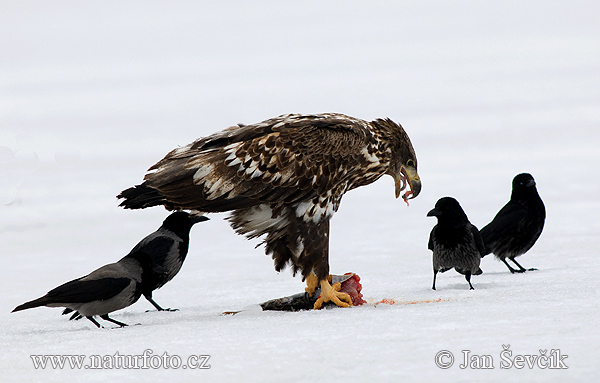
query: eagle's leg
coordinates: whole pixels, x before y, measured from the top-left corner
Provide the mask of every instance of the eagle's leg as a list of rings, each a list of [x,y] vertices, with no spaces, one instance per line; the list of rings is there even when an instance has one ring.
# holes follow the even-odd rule
[[[314,309],[322,309],[323,303],[331,301],[340,307],[348,307],[352,306],[352,302],[351,298],[348,294],[340,292],[341,284],[338,282],[332,285],[331,285],[327,279],[320,280],[321,293],[314,305]]]
[[[304,290],[312,297],[316,290],[319,285],[319,281],[317,276],[313,273],[312,273],[306,278],[306,282],[307,286]]]

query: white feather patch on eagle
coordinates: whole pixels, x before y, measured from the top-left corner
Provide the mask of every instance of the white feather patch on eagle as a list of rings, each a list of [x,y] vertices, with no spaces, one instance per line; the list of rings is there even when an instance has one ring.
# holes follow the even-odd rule
[[[173,150],[172,153],[175,156],[180,155],[183,153],[187,154],[193,144],[194,143],[192,143],[185,146],[179,147]]]
[[[380,164],[380,160],[378,156],[377,157],[376,152],[370,153],[369,152],[368,147],[364,147],[361,151],[361,153],[364,157],[364,158],[375,166],[377,166]]]
[[[207,176],[213,173],[215,169],[213,164],[209,163],[201,163],[201,165],[196,171],[193,176],[193,180],[195,184],[201,184],[205,182]]]
[[[207,181],[205,184],[205,188],[204,190],[207,200],[213,200],[222,196],[235,188],[235,184],[228,179],[223,178],[219,178],[213,183]]]
[[[259,164],[255,161],[251,161],[249,165],[246,167],[245,172],[247,175],[251,176],[257,169]]]
[[[228,166],[233,167],[238,165],[241,164],[241,160],[237,157],[235,156],[235,152],[233,155],[233,159],[228,162],[229,157],[226,159],[225,164]],[[230,156],[231,158],[231,154]]]
[[[315,204],[312,200],[299,203],[296,207],[295,213],[297,217],[301,217],[305,222],[311,222],[317,223],[324,219],[328,219],[334,214],[335,210],[334,204],[328,199],[323,208],[321,204],[322,199],[319,199],[319,203]]]
[[[296,248],[292,250],[292,253],[295,259],[299,259],[302,254],[305,248],[304,243],[301,237],[298,237],[297,243],[296,244]]]
[[[235,152],[240,145],[241,144],[236,142],[228,145],[222,148],[226,152],[231,152],[235,153]]]
[[[237,159],[239,162],[239,160],[236,155],[235,151],[231,151],[228,156],[225,160],[225,162],[230,162]]]
[[[283,127],[287,122],[288,124],[288,119],[285,120],[280,122],[273,125],[273,128],[276,129]]]
[[[241,143],[235,143],[227,145],[223,149],[223,151],[228,154],[224,161],[225,165],[232,167],[239,165],[242,162],[240,158],[236,154],[238,150],[241,145]]]
[[[251,175],[251,177],[252,179],[261,177],[263,174],[263,172],[258,169],[256,169]]]
[[[261,204],[252,207],[246,210],[243,215],[240,216],[241,220],[245,222],[244,227],[244,231],[248,233],[248,238],[254,238],[264,234],[268,231],[280,231],[287,225],[287,221],[282,215],[273,218],[273,211],[268,204]]]

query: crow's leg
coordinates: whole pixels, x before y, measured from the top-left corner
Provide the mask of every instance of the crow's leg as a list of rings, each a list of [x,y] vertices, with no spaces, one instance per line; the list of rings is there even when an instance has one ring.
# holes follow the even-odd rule
[[[504,258],[500,260],[507,266],[510,271],[510,272],[514,274],[516,272],[520,273],[525,271],[526,270],[520,271],[522,270],[516,270],[510,266],[507,262],[505,258]]]
[[[95,325],[99,328],[103,327],[91,316],[87,316],[85,317],[89,320]]]
[[[518,266],[519,268],[518,272],[534,271],[538,269],[534,268],[532,268],[526,269],[517,262],[514,258],[510,258],[512,262]]]
[[[474,290],[474,287],[472,285],[470,280],[471,276],[471,272],[469,271],[468,270],[465,274],[465,278],[469,284],[471,290]]]
[[[175,311],[179,311],[179,309],[172,309],[170,308],[164,309],[159,305],[155,302],[151,296],[145,296],[145,297],[157,310],[158,311],[171,311],[169,312]]]
[[[108,316],[108,314],[103,314],[105,315],[100,315],[100,318],[105,319],[103,320],[109,321],[118,325],[121,327],[123,327],[128,326],[128,325],[124,323],[113,319]]]

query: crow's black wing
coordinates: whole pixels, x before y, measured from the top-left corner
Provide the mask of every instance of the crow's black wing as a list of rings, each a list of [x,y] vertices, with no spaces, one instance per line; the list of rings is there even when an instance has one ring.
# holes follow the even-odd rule
[[[434,249],[434,243],[433,238],[435,234],[435,228],[436,230],[435,226],[431,231],[430,233],[428,245],[428,249],[433,251]]]
[[[137,251],[141,251],[150,255],[152,259],[153,263],[162,265],[164,262],[166,257],[170,252],[175,243],[174,239],[163,236],[158,236],[148,241],[143,241],[131,250],[131,254]]]
[[[483,239],[484,243],[488,245],[504,238],[517,234],[519,230],[519,226],[521,222],[527,215],[527,211],[524,207],[517,203],[512,203],[510,202],[503,207],[489,224],[482,228],[480,232]]]
[[[472,234],[475,241],[476,246],[481,255],[485,255],[487,251],[481,234],[477,227],[471,224],[470,226],[470,230]]]
[[[48,292],[46,296],[48,299],[48,303],[83,303],[101,300],[106,300],[115,296],[121,292],[131,283],[131,279],[127,278],[102,278],[90,280],[83,280],[80,278],[66,283]]]

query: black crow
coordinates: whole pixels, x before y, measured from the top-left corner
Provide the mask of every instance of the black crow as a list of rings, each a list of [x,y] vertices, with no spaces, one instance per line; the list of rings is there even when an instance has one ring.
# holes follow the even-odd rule
[[[160,266],[163,270],[163,272],[152,273],[148,280],[142,293],[147,300],[159,311],[175,311],[171,309],[164,309],[155,302],[152,297],[153,291],[160,288],[172,279],[180,270],[188,252],[189,244],[189,234],[192,227],[195,223],[208,220],[207,217],[200,215],[192,215],[185,212],[174,212],[167,217],[158,230],[142,239],[132,250],[131,253],[141,251],[150,255],[154,264]]]
[[[138,300],[144,289],[144,284],[153,268],[152,260],[149,255],[141,252],[133,252],[117,262],[106,265],[83,277],[73,280],[51,290],[44,296],[16,307],[13,312],[42,306],[51,307],[67,307],[63,314],[75,311],[71,319],[87,318],[98,327],[102,326],[92,317],[96,316],[116,324],[122,327],[127,325],[108,316],[111,312],[130,306]]]
[[[437,201],[435,208],[428,212],[427,216],[436,216],[439,222],[433,228],[430,234],[428,248],[433,251],[433,291],[435,288],[436,276],[438,272],[444,272],[453,268],[459,273],[464,275],[471,289],[474,289],[470,281],[471,275],[480,275],[483,271],[479,268],[481,255],[484,251],[484,244],[477,228],[471,224],[457,200],[450,197],[443,197]]]
[[[514,258],[525,253],[532,247],[539,237],[543,229],[546,214],[544,204],[537,191],[534,179],[528,172],[516,175],[512,182],[512,192],[510,200],[498,213],[490,223],[481,229],[481,234],[487,249],[483,256],[492,253],[506,265],[511,273],[528,271],[518,263]],[[519,269],[515,269],[508,264],[506,258],[510,259]],[[529,270],[537,270],[533,268]]]

